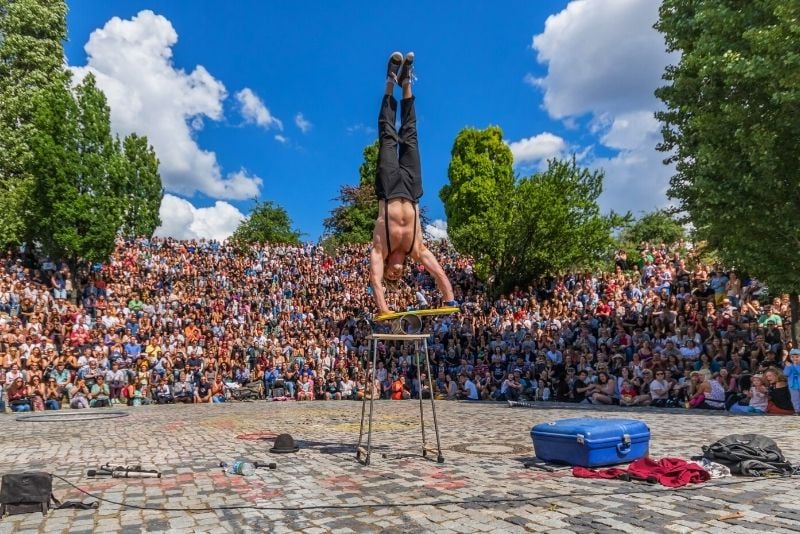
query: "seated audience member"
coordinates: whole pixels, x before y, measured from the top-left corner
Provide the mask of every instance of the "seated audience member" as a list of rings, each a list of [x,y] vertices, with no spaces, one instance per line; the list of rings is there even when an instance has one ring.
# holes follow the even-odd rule
[[[97,374],[95,378],[95,382],[91,387],[89,396],[90,402],[90,407],[106,407],[110,406],[110,391],[108,386],[105,382],[105,378],[103,374]]]
[[[158,404],[169,404],[173,403],[175,399],[172,391],[169,384],[165,378],[161,378],[155,391],[156,400]]]
[[[71,387],[69,391],[70,407],[74,409],[82,409],[90,407],[90,391],[83,378],[78,378],[76,382]]]
[[[28,397],[31,403],[32,409],[34,411],[45,411],[45,385],[41,381],[41,376],[32,376],[32,382],[28,388]]]
[[[58,385],[55,378],[49,377],[45,389],[45,408],[48,410],[59,410],[61,406],[62,393],[61,389]]]
[[[201,375],[200,380],[195,391],[195,403],[212,403],[212,387],[205,375]]]
[[[615,381],[610,380],[608,373],[604,371],[598,372],[598,380],[597,384],[593,384],[590,390],[591,392],[590,396],[588,397],[593,404],[605,404],[607,405],[615,403],[616,386]]]
[[[744,399],[731,405],[729,411],[733,413],[748,413],[763,414],[767,413],[769,399],[768,394],[768,390],[766,386],[762,375],[756,374],[751,377],[751,387],[745,393]]]
[[[31,411],[32,407],[30,402],[28,388],[22,376],[17,376],[8,388],[7,393],[8,402],[13,412],[22,412]]]
[[[194,389],[194,383],[185,372],[181,372],[179,376],[179,380],[173,387],[173,394],[175,402],[187,403],[191,403],[195,402]]]
[[[669,398],[669,393],[670,387],[665,377],[666,371],[662,370],[658,370],[654,373],[655,377],[650,384],[650,396],[651,398],[650,405],[656,407],[665,407]]]
[[[782,371],[775,367],[769,367],[764,374],[768,387],[768,400],[767,413],[775,415],[794,415],[794,408],[791,401],[791,396],[786,378]]]

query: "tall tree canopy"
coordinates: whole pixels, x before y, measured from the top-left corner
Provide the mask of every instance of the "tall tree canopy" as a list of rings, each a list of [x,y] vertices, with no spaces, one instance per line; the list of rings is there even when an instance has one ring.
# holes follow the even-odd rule
[[[440,193],[448,220],[448,234],[456,249],[475,258],[478,275],[485,277],[494,276],[496,289],[503,291],[514,285],[527,283],[541,276],[561,273],[567,269],[597,266],[609,255],[612,244],[611,229],[622,221],[617,215],[602,216],[596,201],[602,191],[603,172],[581,168],[574,159],[568,161],[550,160],[546,171],[515,181],[512,168],[513,158],[499,128],[492,127],[484,130],[463,129],[454,144],[449,172],[450,183],[444,186]]]
[[[635,246],[643,242],[658,244],[664,243],[671,244],[686,239],[686,232],[678,220],[666,210],[656,210],[641,215],[634,221],[624,227],[620,237],[623,244]]]
[[[292,228],[292,222],[285,209],[271,201],[266,201],[258,202],[247,219],[243,220],[236,229],[231,239],[235,245],[244,248],[253,243],[269,243],[298,244],[302,233]]]
[[[36,98],[35,129],[31,142],[34,156],[32,167],[34,179],[33,196],[28,209],[32,216],[29,239],[40,243],[44,252],[56,257],[65,257],[74,263],[80,259],[90,261],[104,261],[112,251],[117,234],[122,224],[124,209],[124,161],[112,137],[109,124],[109,110],[104,94],[96,87],[94,77],[89,74],[73,93],[69,87],[53,85],[48,91],[38,93]]]
[[[448,225],[448,236],[456,249],[475,257],[477,272],[485,278],[492,274],[503,272],[507,239],[511,222],[512,200],[515,184],[513,169],[513,157],[509,148],[503,141],[502,129],[491,127],[484,130],[465,128],[458,135],[453,145],[448,173],[449,181],[440,191],[440,197],[444,204]]]
[[[124,177],[123,188],[123,218],[121,230],[121,234],[127,237],[151,236],[161,222],[159,215],[159,210],[163,194],[163,188],[158,168],[159,162],[153,149],[148,143],[147,137],[132,134],[126,136],[122,144],[123,170]]]
[[[707,242],[727,264],[766,280],[771,288],[793,293],[793,315],[797,320],[797,293],[800,288],[800,118],[800,4],[795,0],[719,0],[700,2],[692,0],[663,0],[656,28],[664,34],[668,50],[681,52],[679,64],[668,67],[664,75],[667,84],[656,92],[668,109],[657,116],[662,122],[663,142],[660,147],[677,168],[668,194],[678,200],[696,229],[699,238]]]
[[[33,180],[31,169],[33,153],[29,140],[35,135],[33,120],[38,93],[63,84],[65,73],[63,64],[64,54],[62,43],[66,38],[66,2],[57,0],[0,0],[0,246],[22,240],[29,217],[23,210],[32,192]]]
[[[378,147],[378,140],[364,148],[363,155],[363,161],[359,168],[359,182],[357,186],[345,185],[340,188],[340,193],[336,200],[341,203],[331,211],[331,215],[324,222],[325,233],[324,240],[328,243],[335,246],[353,243],[365,243],[371,240],[375,220],[378,213],[378,203],[374,190],[377,171]]]

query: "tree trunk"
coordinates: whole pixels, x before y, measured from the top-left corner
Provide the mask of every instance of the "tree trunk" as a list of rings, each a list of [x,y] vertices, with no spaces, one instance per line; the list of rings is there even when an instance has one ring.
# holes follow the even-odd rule
[[[76,305],[80,306],[82,299],[81,300],[82,287],[79,287],[79,283],[78,268],[79,262],[74,258],[69,258],[66,262],[70,270],[70,275],[73,289],[74,293],[73,298]]]
[[[798,337],[800,337],[800,295],[796,291],[790,293],[791,324],[791,336],[793,347],[798,348]]]

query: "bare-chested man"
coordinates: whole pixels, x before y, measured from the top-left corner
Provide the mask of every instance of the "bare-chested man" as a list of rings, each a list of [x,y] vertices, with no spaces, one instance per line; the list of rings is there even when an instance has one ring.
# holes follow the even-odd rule
[[[385,91],[379,117],[379,150],[376,183],[376,194],[379,200],[379,212],[375,223],[370,261],[370,280],[376,304],[380,314],[390,313],[384,294],[384,281],[395,283],[402,278],[406,256],[422,264],[436,281],[445,305],[455,305],[452,287],[444,271],[435,257],[423,243],[419,217],[418,201],[422,194],[421,170],[417,141],[416,117],[411,86],[414,52],[406,54],[405,58],[397,51],[390,56]],[[393,95],[395,85],[401,85],[403,96],[401,103],[401,127],[398,135],[395,124],[396,120],[397,102]]]

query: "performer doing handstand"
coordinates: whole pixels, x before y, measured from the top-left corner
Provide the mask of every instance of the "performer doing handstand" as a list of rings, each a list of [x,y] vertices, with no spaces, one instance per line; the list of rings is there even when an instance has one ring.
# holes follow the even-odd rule
[[[385,93],[382,101],[379,118],[379,150],[376,183],[376,194],[379,200],[379,212],[375,223],[370,261],[370,281],[377,306],[380,314],[389,313],[383,286],[384,280],[391,284],[398,282],[403,275],[404,263],[407,255],[422,264],[434,278],[446,305],[456,305],[451,285],[444,271],[435,257],[423,243],[419,218],[418,201],[422,194],[421,171],[417,140],[416,118],[411,84],[414,55],[412,51],[403,58],[401,52],[394,52],[389,59]],[[395,126],[397,106],[393,91],[396,84],[401,85],[403,96],[401,103],[401,126],[399,136]]]

